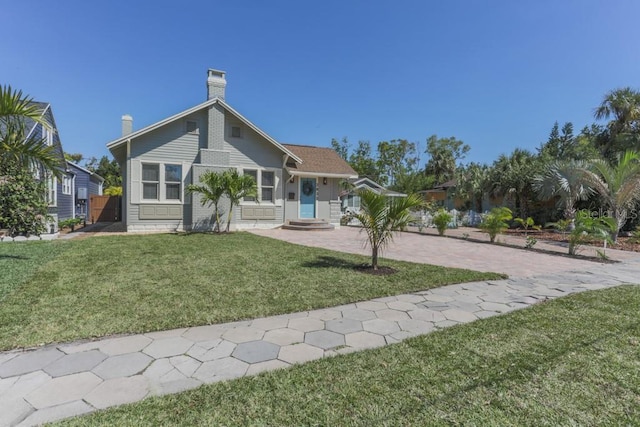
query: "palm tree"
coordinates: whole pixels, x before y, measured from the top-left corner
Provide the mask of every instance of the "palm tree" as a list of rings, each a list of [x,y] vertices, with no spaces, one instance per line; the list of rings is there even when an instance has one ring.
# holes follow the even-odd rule
[[[489,190],[489,179],[490,171],[488,165],[471,162],[471,163],[456,170],[456,192],[458,197],[468,200],[472,209],[478,212],[482,212],[482,204],[485,193]]]
[[[602,200],[608,207],[616,223],[616,228],[612,236],[613,240],[617,242],[617,234],[627,221],[628,212],[640,198],[640,153],[633,151],[627,151],[619,156],[616,164],[612,164],[603,159],[597,159],[590,162],[588,168],[582,169],[586,181],[600,196]]]
[[[199,193],[201,196],[201,205],[203,206],[208,205],[209,207],[213,205],[214,209],[215,224],[214,225],[214,232],[220,232],[220,221],[219,202],[225,192],[225,181],[223,173],[220,173],[212,171],[207,171],[198,178],[201,185],[189,184],[186,189],[188,193]]]
[[[246,197],[253,197],[257,199],[257,184],[254,178],[249,175],[240,175],[236,169],[232,169],[223,172],[224,194],[228,197],[230,204],[227,222],[226,231],[229,232],[234,205],[238,205],[241,200]]]
[[[26,131],[27,120],[37,123],[46,124],[41,111],[31,98],[23,95],[22,91],[13,90],[10,86],[0,86],[0,164],[5,165],[14,164],[24,168],[36,168],[46,170],[59,177],[62,175],[64,159],[59,155],[54,146],[48,146],[41,137],[33,135],[27,138]]]
[[[640,121],[640,92],[634,90],[629,87],[622,88],[613,90],[606,94],[602,102],[594,111],[594,115],[597,120],[612,119],[607,125],[607,131],[600,140],[601,150],[606,157],[611,159],[618,153],[625,149],[636,148],[639,140],[638,129]]]
[[[492,169],[491,187],[493,195],[508,198],[512,198],[519,217],[525,218],[529,216],[529,206],[534,197],[533,182],[533,178],[539,171],[540,164],[537,157],[533,155],[530,151],[517,148],[509,156],[501,155],[494,163]]]
[[[408,196],[403,198],[389,198],[381,194],[377,194],[369,190],[360,191],[361,203],[361,211],[353,216],[358,220],[366,232],[368,239],[368,243],[371,247],[372,253],[372,268],[378,271],[378,254],[392,241],[394,233],[403,229],[407,226],[412,219],[410,210],[420,207],[423,203],[421,198],[414,194]]]
[[[564,218],[571,221],[571,228],[576,215],[575,203],[580,200],[585,200],[595,192],[588,184],[584,172],[587,168],[587,163],[583,161],[569,160],[571,161],[556,161],[547,165],[543,173],[534,177],[533,186],[542,200],[548,200],[558,196],[557,205],[563,209]]]

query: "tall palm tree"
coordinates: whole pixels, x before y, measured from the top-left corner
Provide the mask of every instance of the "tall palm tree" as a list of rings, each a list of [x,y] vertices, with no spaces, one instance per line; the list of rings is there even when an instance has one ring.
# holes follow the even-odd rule
[[[201,205],[204,206],[206,205],[214,207],[214,213],[213,214],[215,218],[214,231],[220,233],[220,219],[219,202],[225,192],[225,181],[223,173],[211,171],[207,171],[199,177],[200,185],[194,184],[189,184],[186,188],[187,192],[192,193],[199,193],[201,196]]]
[[[626,222],[629,210],[640,200],[640,153],[633,151],[627,151],[618,157],[617,163],[612,164],[603,159],[597,159],[590,162],[587,168],[581,170],[587,182],[600,196],[602,200],[607,206],[616,222],[616,229],[612,236],[613,240],[617,242],[617,235]]]
[[[528,217],[529,206],[534,197],[535,192],[533,189],[533,177],[539,172],[540,164],[537,157],[527,150],[517,148],[509,156],[502,154],[494,163],[492,168],[491,187],[493,195],[512,199],[519,217],[524,218]]]
[[[377,194],[369,190],[360,191],[361,203],[360,212],[354,215],[354,218],[358,220],[367,234],[368,242],[372,251],[372,268],[378,271],[378,254],[392,241],[394,233],[407,227],[412,218],[411,213],[412,209],[420,207],[423,203],[422,199],[418,196],[413,194],[403,198],[389,198],[381,194]]]
[[[249,175],[240,175],[236,169],[226,170],[223,174],[224,193],[228,198],[230,203],[227,221],[226,231],[229,232],[233,211],[234,205],[238,205],[241,200],[246,197],[253,197],[257,199],[257,184],[254,178]]]
[[[629,87],[622,88],[613,90],[606,94],[602,102],[594,111],[594,115],[597,120],[611,119],[607,125],[607,130],[599,140],[600,148],[605,156],[610,159],[614,159],[616,154],[621,152],[626,149],[637,149],[640,142],[640,92],[634,90]]]
[[[55,147],[47,145],[43,139],[35,135],[28,136],[26,127],[28,122],[46,124],[41,111],[31,98],[23,95],[22,91],[13,90],[10,86],[0,86],[0,163],[4,165],[12,164],[24,168],[33,168],[44,169],[57,176],[61,176],[64,165],[64,160],[57,152]]]
[[[470,202],[472,209],[478,212],[482,212],[482,204],[485,193],[489,191],[489,185],[490,181],[489,177],[490,173],[489,167],[485,164],[480,164],[473,162],[456,170],[456,190],[457,196]]]
[[[580,200],[585,200],[595,192],[586,179],[584,171],[588,168],[588,164],[583,161],[569,160],[571,161],[556,161],[547,165],[543,173],[539,174],[534,177],[533,186],[541,199],[548,200],[558,196],[557,205],[563,209],[563,214],[565,219],[570,220],[572,225],[576,215],[575,203]]]

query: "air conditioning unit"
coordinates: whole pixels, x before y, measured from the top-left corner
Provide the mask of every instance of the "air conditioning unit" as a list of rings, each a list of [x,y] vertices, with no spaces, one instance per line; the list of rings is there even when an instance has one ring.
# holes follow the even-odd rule
[[[81,187],[77,189],[77,199],[81,200],[85,200],[88,198],[87,189],[86,187]]]

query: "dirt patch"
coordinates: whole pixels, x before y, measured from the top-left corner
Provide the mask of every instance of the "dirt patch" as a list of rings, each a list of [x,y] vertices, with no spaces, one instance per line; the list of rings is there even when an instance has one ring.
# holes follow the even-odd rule
[[[543,240],[567,243],[568,245],[568,235],[550,230],[531,230],[526,234],[541,241]],[[608,244],[607,248],[626,251],[640,252],[640,243],[636,243],[632,237],[618,237],[618,242],[615,244]],[[506,231],[506,234],[516,236],[520,236],[524,238],[525,234],[524,230],[516,229]],[[603,242],[594,240],[585,242],[582,244],[600,248],[603,246]]]
[[[374,270],[370,264],[366,264],[355,267],[355,270],[363,273],[378,276],[385,276],[394,274],[398,271],[393,268],[385,266],[379,266],[377,270]]]

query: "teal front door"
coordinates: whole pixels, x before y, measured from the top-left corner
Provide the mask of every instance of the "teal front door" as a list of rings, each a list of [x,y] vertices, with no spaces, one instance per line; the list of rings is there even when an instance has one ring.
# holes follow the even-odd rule
[[[302,178],[300,181],[300,218],[315,218],[316,196],[316,180],[311,178]]]

